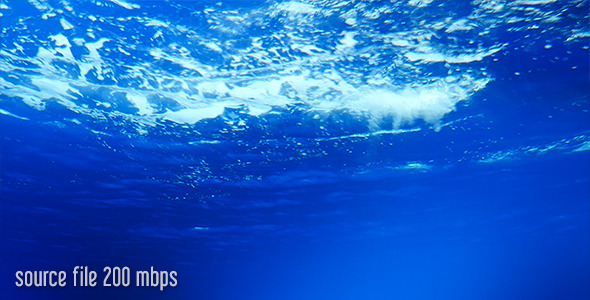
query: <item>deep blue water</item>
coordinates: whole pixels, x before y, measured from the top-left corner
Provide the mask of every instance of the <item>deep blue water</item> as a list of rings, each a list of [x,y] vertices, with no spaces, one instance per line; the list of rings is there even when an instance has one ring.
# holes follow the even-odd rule
[[[590,295],[590,96],[588,1],[267,1],[0,1],[0,299],[371,299],[588,299]],[[67,287],[15,287],[16,271],[65,270],[68,276]],[[135,287],[134,271],[151,269],[178,272],[176,287]],[[103,267],[128,266],[132,272],[131,287],[102,287]],[[72,271],[77,264],[98,271],[99,287],[72,287]]]

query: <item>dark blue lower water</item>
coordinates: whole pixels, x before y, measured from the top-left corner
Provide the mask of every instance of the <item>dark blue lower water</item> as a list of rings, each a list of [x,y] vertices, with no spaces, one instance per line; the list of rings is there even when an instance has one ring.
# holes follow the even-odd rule
[[[149,182],[149,178],[133,183],[134,190],[118,188],[110,178],[122,178],[140,170],[120,170],[122,164],[141,165],[120,153],[103,151],[101,158],[94,150],[66,150],[89,142],[85,139],[69,135],[58,137],[49,129],[36,130],[24,121],[4,119],[2,126],[2,149],[1,255],[2,259],[2,291],[11,298],[126,297],[204,299],[584,299],[588,294],[590,236],[588,152],[553,154],[491,164],[465,164],[434,171],[394,174],[375,168],[374,174],[355,178],[310,179],[306,184],[294,182],[279,188],[267,186],[219,187],[225,196],[216,203],[205,204],[198,200],[200,189],[178,189]],[[77,265],[88,265],[104,277],[103,266],[127,266],[134,270],[177,270],[179,285],[161,292],[157,288],[84,288],[80,287],[19,289],[14,286],[14,272],[21,270],[71,270]],[[167,193],[189,195],[187,199],[172,200],[162,197]],[[195,230],[194,226],[207,226],[208,230]],[[299,180],[306,177],[305,170],[300,170]]]

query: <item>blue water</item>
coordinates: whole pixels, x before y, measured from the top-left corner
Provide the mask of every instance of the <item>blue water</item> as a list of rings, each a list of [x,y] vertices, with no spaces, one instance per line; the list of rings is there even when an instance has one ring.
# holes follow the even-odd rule
[[[0,1],[0,299],[413,299],[590,299],[590,83],[588,1],[389,1],[30,1]],[[67,271],[67,287],[16,287],[15,272],[38,270]],[[177,271],[177,287],[134,287],[135,271]],[[130,267],[132,278],[130,287],[102,287],[103,267]],[[85,265],[98,273],[98,287],[74,287],[72,269]]]

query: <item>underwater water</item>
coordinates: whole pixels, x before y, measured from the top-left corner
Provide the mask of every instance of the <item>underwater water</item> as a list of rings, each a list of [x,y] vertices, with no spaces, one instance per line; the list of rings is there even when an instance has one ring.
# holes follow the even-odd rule
[[[0,1],[0,299],[492,299],[590,299],[590,117],[589,2],[548,0],[398,1],[162,1],[102,0],[80,1]],[[18,287],[17,271],[66,271],[67,286]],[[105,267],[130,268],[130,286],[104,286]],[[74,286],[75,266],[85,266],[97,272],[98,286]],[[160,276],[158,285],[137,286],[137,271],[153,270]],[[176,272],[176,286],[162,286],[162,272]]]

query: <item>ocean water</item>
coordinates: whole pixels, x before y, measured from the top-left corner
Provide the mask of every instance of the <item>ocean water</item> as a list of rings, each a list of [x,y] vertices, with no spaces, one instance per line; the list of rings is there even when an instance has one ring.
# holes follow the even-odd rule
[[[79,1],[0,1],[0,299],[590,299],[590,136],[589,1],[546,0],[400,1],[169,1],[105,0]],[[18,287],[17,271],[63,271],[67,274],[65,287]],[[129,286],[104,286],[107,267],[129,268]],[[98,286],[74,286],[76,265],[97,272]],[[158,283],[137,286],[137,271],[156,270]],[[171,273],[176,272],[176,286],[172,286]]]

